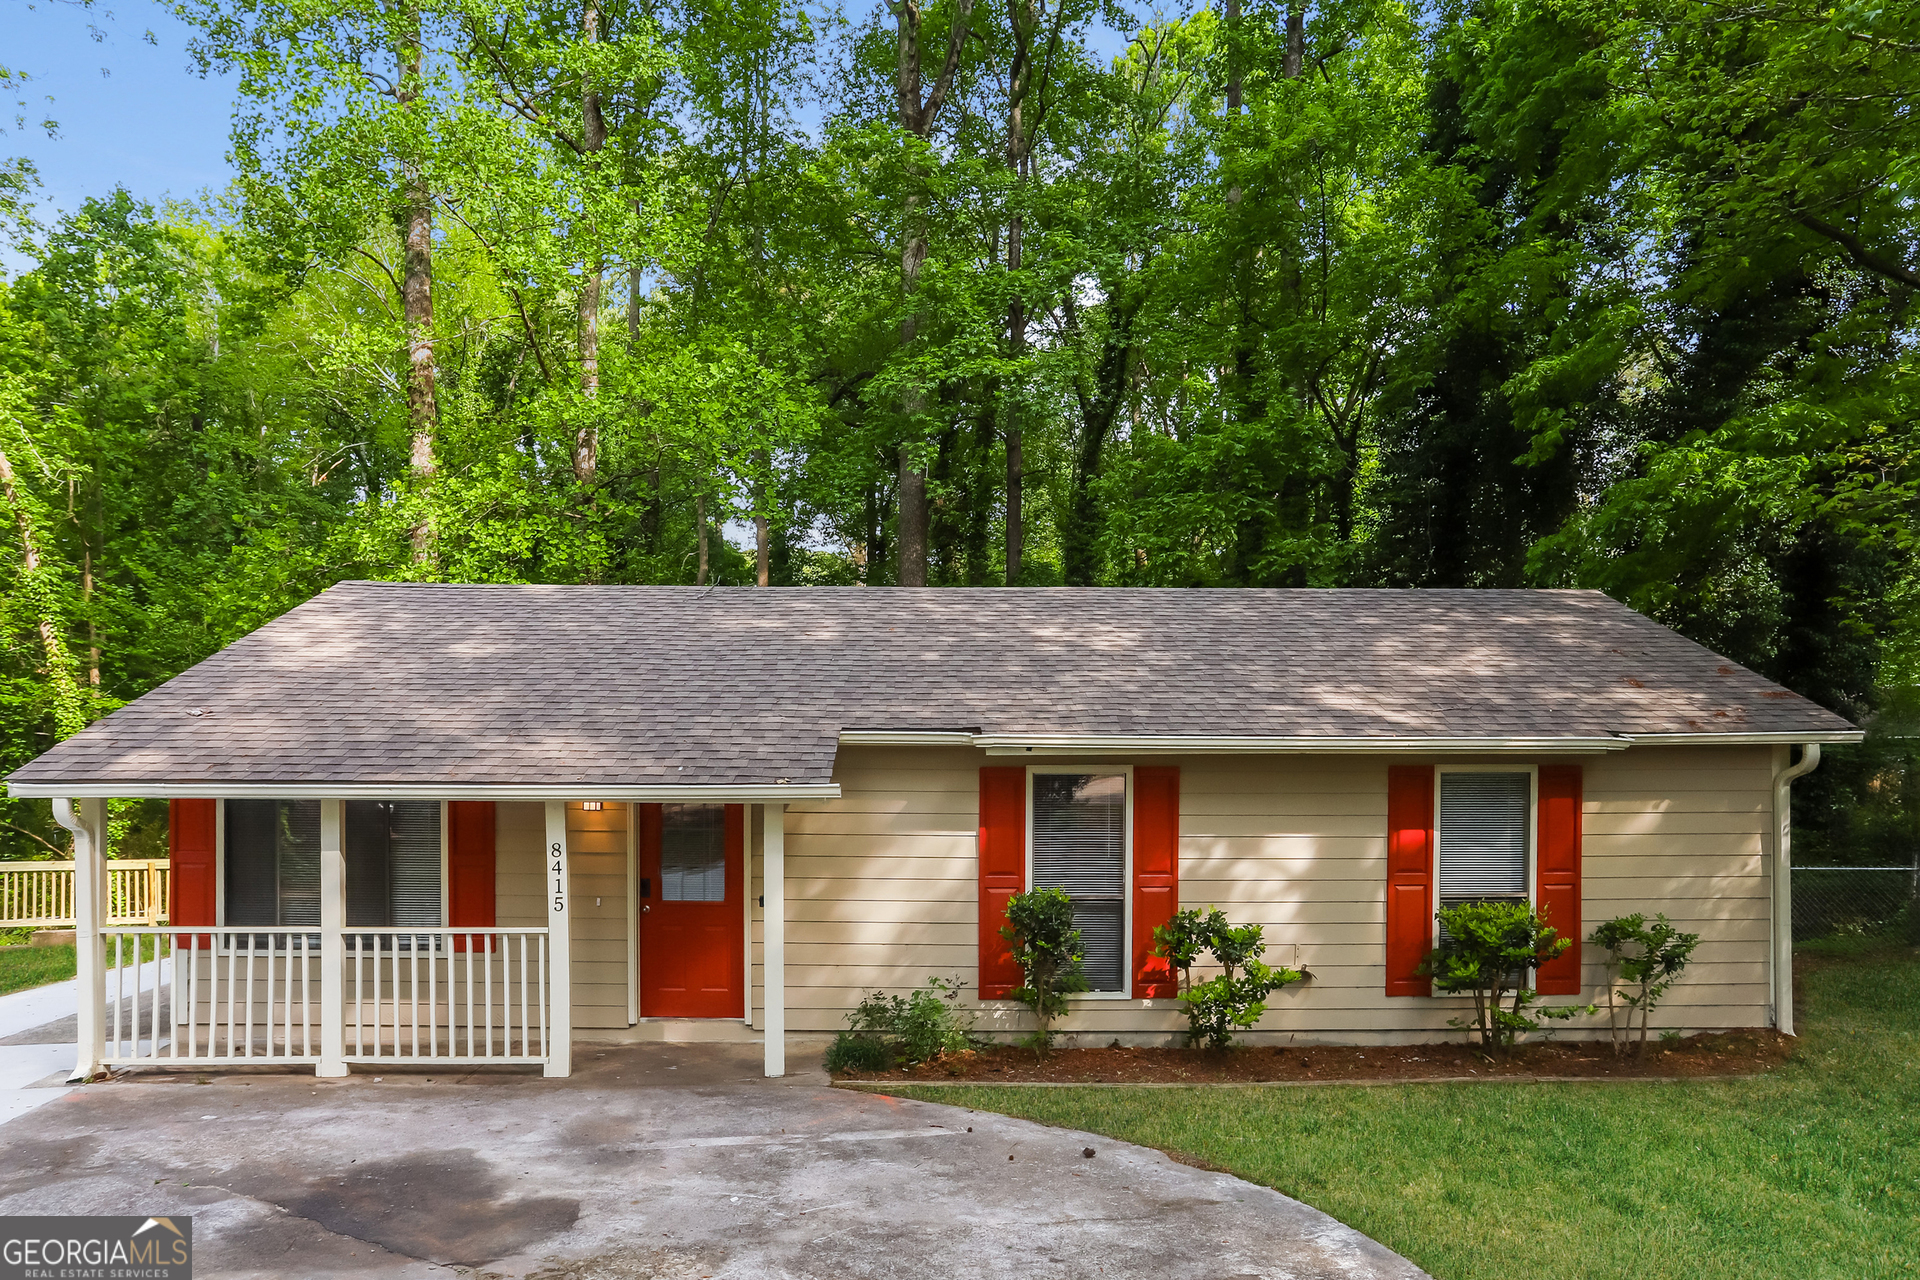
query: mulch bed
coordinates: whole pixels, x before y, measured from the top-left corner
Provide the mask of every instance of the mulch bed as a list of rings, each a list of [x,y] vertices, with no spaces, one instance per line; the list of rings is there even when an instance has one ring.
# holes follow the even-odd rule
[[[1770,1029],[1748,1029],[1647,1044],[1645,1058],[1614,1057],[1608,1044],[1588,1042],[1521,1045],[1500,1058],[1461,1042],[1412,1046],[1243,1046],[1220,1052],[1179,1048],[1126,1047],[1057,1049],[1042,1062],[1030,1048],[993,1046],[890,1072],[840,1073],[834,1079],[847,1081],[1008,1083],[1012,1082],[1128,1084],[1302,1082],[1381,1082],[1440,1078],[1571,1077],[1606,1079],[1712,1077],[1765,1072],[1788,1059],[1793,1041]]]

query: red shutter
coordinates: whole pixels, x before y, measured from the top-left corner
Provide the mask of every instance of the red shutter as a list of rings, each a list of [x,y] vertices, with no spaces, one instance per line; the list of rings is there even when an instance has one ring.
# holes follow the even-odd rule
[[[453,927],[490,928],[496,925],[495,896],[496,802],[451,801],[447,803],[448,926]],[[455,951],[466,951],[466,938],[455,937]]]
[[[981,999],[1007,999],[1022,982],[1021,974],[998,930],[1004,925],[1007,901],[1025,887],[1026,855],[1026,772],[1024,767],[984,767],[980,768],[978,850],[979,882],[979,955],[978,994]]]
[[[1577,765],[1541,765],[1538,770],[1537,834],[1538,904],[1546,923],[1574,943],[1563,955],[1536,970],[1536,989],[1543,995],[1579,995],[1582,990],[1581,855],[1582,833],[1582,768]]]
[[[1390,766],[1388,776],[1388,835],[1386,905],[1386,996],[1430,996],[1431,981],[1416,971],[1432,946],[1433,904],[1433,817],[1434,771],[1432,766]]]
[[[174,799],[169,804],[170,893],[169,920],[172,924],[211,925],[217,923],[217,799]],[[203,948],[211,946],[211,938],[201,934],[195,945]]]
[[[1173,998],[1177,995],[1176,979],[1167,958],[1152,956],[1154,926],[1168,924],[1178,907],[1179,835],[1179,768],[1138,766],[1134,769],[1133,910],[1133,998]]]

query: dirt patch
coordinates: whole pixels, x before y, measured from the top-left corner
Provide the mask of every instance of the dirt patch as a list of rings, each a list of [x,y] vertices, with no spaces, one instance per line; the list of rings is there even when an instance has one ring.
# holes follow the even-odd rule
[[[1382,1047],[1328,1046],[1240,1047],[1221,1052],[1175,1048],[1089,1048],[1056,1050],[1042,1062],[1027,1048],[995,1046],[889,1072],[839,1074],[838,1080],[1087,1083],[1117,1084],[1362,1081],[1366,1082],[1461,1077],[1693,1078],[1765,1072],[1790,1058],[1793,1041],[1770,1029],[1745,1029],[1648,1044],[1645,1058],[1615,1057],[1607,1044],[1586,1042],[1522,1045],[1500,1056],[1458,1043]]]

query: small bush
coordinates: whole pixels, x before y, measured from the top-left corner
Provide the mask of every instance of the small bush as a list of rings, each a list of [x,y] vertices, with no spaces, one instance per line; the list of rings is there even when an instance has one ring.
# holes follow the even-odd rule
[[[1422,963],[1421,971],[1432,976],[1435,987],[1444,992],[1470,994],[1474,1001],[1474,1019],[1450,1019],[1450,1025],[1476,1030],[1483,1045],[1497,1051],[1512,1045],[1519,1036],[1540,1029],[1540,1017],[1563,1019],[1594,1010],[1592,1006],[1566,1006],[1528,1012],[1538,995],[1527,983],[1530,971],[1564,953],[1573,943],[1544,923],[1530,903],[1508,901],[1464,902],[1442,908],[1437,914],[1443,938]]]
[[[1073,927],[1073,904],[1063,888],[1044,888],[1016,894],[1009,899],[1006,915],[1008,922],[999,932],[1011,945],[1012,956],[1022,971],[1024,983],[1011,994],[1033,1011],[1037,1026],[1030,1043],[1043,1058],[1052,1045],[1052,1020],[1068,1011],[1067,995],[1090,989],[1083,970],[1084,952],[1079,931]]]
[[[1608,949],[1612,971],[1608,987],[1609,1030],[1615,1055],[1621,1054],[1625,1040],[1631,1038],[1634,1013],[1640,1014],[1640,1034],[1634,1046],[1635,1057],[1643,1056],[1652,1011],[1678,979],[1700,941],[1700,935],[1678,931],[1662,913],[1651,924],[1641,912],[1609,920],[1597,928],[1588,941]],[[1619,1022],[1617,1000],[1626,1006],[1624,1037]]]
[[[1266,1011],[1265,999],[1274,991],[1305,976],[1296,969],[1268,967],[1261,958],[1266,949],[1260,925],[1232,926],[1223,912],[1213,907],[1204,913],[1196,908],[1178,912],[1167,926],[1156,926],[1154,954],[1165,957],[1180,974],[1180,998],[1186,1005],[1189,1020],[1188,1045],[1222,1049],[1231,1046],[1234,1030],[1251,1028]],[[1205,950],[1222,966],[1222,973],[1197,984],[1191,977],[1191,967]]]
[[[861,1072],[876,1072],[890,1069],[893,1065],[893,1049],[884,1039],[843,1030],[828,1049],[825,1058],[825,1067],[830,1073]]]
[[[882,1071],[897,1065],[908,1066],[971,1048],[973,1016],[957,1007],[962,984],[959,978],[945,979],[931,977],[925,987],[903,996],[870,990],[848,1018],[850,1030],[840,1033],[826,1055],[828,1071]]]

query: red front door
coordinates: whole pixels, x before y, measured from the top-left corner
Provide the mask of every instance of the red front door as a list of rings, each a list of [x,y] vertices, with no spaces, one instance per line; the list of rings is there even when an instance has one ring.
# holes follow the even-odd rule
[[[744,805],[643,804],[639,808],[638,876],[641,1015],[647,1017],[744,1017]]]

